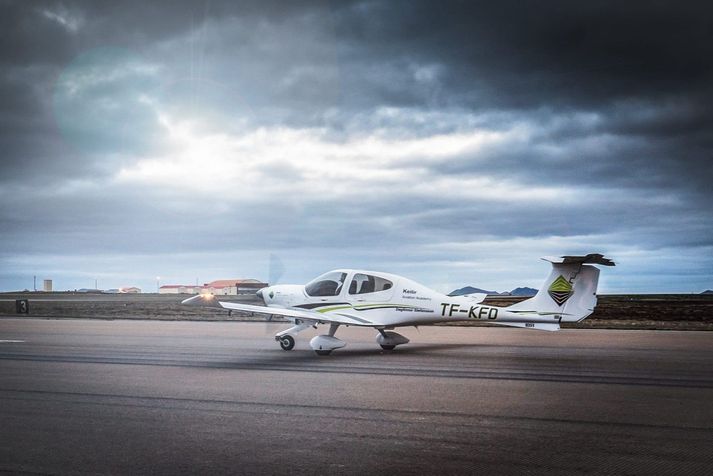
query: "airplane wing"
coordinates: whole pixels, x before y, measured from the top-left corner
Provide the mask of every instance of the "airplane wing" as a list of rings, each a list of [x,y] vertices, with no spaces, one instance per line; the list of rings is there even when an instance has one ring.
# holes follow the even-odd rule
[[[219,301],[213,294],[200,294],[182,301],[184,305],[204,307],[219,308],[269,315],[277,315],[293,319],[297,319],[319,323],[331,323],[358,326],[371,326],[376,325],[371,322],[362,318],[354,318],[344,314],[339,314],[324,312],[318,312],[306,309],[282,308],[259,306],[233,302]]]

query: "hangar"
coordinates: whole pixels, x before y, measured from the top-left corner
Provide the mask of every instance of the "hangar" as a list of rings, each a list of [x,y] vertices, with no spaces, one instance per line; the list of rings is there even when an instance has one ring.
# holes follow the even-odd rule
[[[221,280],[217,280],[201,285],[188,285],[180,284],[159,286],[159,294],[194,294],[209,293],[219,295],[233,295],[253,293],[260,289],[268,286],[268,284],[255,279],[225,279]]]

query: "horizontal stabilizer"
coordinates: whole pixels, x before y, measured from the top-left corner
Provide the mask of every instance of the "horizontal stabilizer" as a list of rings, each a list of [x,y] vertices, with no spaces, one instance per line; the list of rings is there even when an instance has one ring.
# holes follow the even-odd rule
[[[540,258],[546,261],[556,264],[598,264],[606,266],[615,266],[615,263],[610,259],[606,258],[601,254],[588,254],[584,256],[572,256],[550,257],[546,257]]]

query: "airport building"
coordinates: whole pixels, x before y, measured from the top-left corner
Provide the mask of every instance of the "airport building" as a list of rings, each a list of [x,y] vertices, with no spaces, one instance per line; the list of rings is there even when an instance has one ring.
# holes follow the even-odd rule
[[[159,288],[159,294],[194,294],[209,293],[219,295],[233,295],[253,293],[260,289],[268,286],[268,284],[255,279],[228,279],[226,280],[218,280],[200,285],[164,285]]]

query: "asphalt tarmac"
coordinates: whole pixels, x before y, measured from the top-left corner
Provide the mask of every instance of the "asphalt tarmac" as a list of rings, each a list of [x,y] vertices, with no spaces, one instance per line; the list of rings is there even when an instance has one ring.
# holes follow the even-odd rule
[[[374,330],[342,327],[336,335],[349,343],[328,357],[315,356],[307,344],[315,330],[299,334],[295,351],[283,352],[270,336],[286,325],[237,322],[187,322],[0,319],[0,473],[194,473],[271,474],[713,474],[713,332],[566,330],[556,333],[504,328],[429,327],[399,330],[413,342],[392,352],[382,351],[374,341]]]

